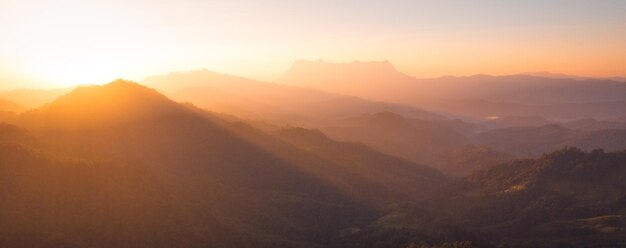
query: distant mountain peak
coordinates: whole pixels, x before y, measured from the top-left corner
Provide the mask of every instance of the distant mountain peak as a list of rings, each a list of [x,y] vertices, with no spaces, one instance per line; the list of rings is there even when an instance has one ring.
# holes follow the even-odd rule
[[[128,80],[120,78],[117,79],[107,84],[106,84],[102,86],[109,87],[121,87],[136,86],[140,86],[138,83]]]
[[[331,63],[320,61],[298,60],[289,68],[282,78],[278,79],[279,83],[317,88],[332,92],[362,97],[370,99],[384,101],[376,97],[369,97],[382,93],[378,86],[383,85],[392,86],[396,84],[402,84],[411,82],[414,78],[400,72],[388,61],[377,61],[367,62],[355,61],[347,63]],[[390,93],[393,90],[387,89]]]

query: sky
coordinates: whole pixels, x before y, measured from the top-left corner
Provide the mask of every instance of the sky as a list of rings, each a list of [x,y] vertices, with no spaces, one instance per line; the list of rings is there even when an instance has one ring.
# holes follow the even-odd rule
[[[147,76],[205,68],[215,71],[271,81],[281,76],[295,60],[304,59],[338,62],[388,60],[400,71],[418,77],[433,77],[445,75],[469,75],[482,73],[498,75],[541,71],[598,77],[626,75],[626,0],[527,0],[523,1],[491,0],[391,0],[385,1],[363,0],[319,0],[315,1],[277,0],[231,0],[227,1],[199,0],[110,0],[104,1],[82,0],[0,0],[0,90],[19,88],[54,88],[81,84],[104,83],[120,77],[139,81]]]

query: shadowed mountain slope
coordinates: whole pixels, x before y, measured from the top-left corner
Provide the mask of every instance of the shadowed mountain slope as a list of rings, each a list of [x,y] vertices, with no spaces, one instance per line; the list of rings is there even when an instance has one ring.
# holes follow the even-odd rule
[[[379,112],[381,113],[363,115],[337,122],[335,125],[323,129],[329,136],[341,140],[362,142],[374,148],[386,153],[402,157],[420,163],[428,164],[436,159],[443,154],[462,147],[469,144],[469,140],[451,128],[431,122],[417,119],[409,119],[395,113],[389,112]]]
[[[626,204],[624,152],[607,153],[597,150],[587,153],[574,149],[565,149],[534,159],[509,161],[508,155],[473,145],[455,130],[472,133],[474,126],[456,121],[419,120],[388,112],[366,115],[335,122],[344,131],[366,141],[372,137],[393,143],[395,147],[410,148],[442,161],[460,176],[481,168],[463,180],[453,180],[428,167],[380,152],[362,144],[334,141],[319,131],[301,128],[281,128],[268,134],[241,122],[237,118],[205,112],[192,105],[176,103],[158,92],[135,83],[119,80],[106,85],[79,88],[42,107],[19,114],[8,124],[0,124],[0,230],[0,246],[112,247],[407,247],[412,243],[444,246],[447,240],[459,246],[495,247],[505,244],[515,247],[602,246],[624,243],[624,211]],[[495,147],[534,152],[536,148],[549,149],[556,145],[544,140],[591,147],[602,146],[617,149],[623,140],[621,130],[577,131],[554,125],[499,129],[477,134],[488,141],[495,140]],[[372,144],[387,144],[373,139]]]
[[[131,82],[119,80],[106,85],[79,88],[43,107],[19,115],[14,123],[27,128],[41,146],[18,140],[27,140],[20,129],[6,125],[1,130],[0,169],[9,172],[10,180],[1,180],[3,197],[12,203],[1,206],[13,217],[0,219],[0,228],[7,231],[0,240],[2,246],[36,246],[47,244],[69,247],[97,246],[140,247],[182,246],[193,247],[209,246],[230,247],[312,247],[332,245],[342,229],[364,225],[377,217],[387,204],[426,196],[437,187],[438,180],[445,181],[445,177],[425,167],[409,167],[407,162],[399,159],[389,165],[404,168],[398,178],[415,179],[414,184],[404,183],[411,188],[382,198],[390,181],[377,181],[359,174],[359,168],[382,172],[383,168],[360,161],[341,167],[333,161],[289,144],[255,129],[202,115],[195,109],[173,102],[156,91]]]
[[[112,233],[110,238],[124,246],[166,246],[184,244],[191,246],[213,245],[222,246],[246,246],[252,242],[274,246],[329,242],[334,230],[344,225],[354,225],[358,220],[371,214],[367,207],[347,198],[344,194],[318,179],[303,173],[278,157],[262,150],[182,106],[171,101],[155,91],[133,83],[117,81],[108,85],[80,88],[44,107],[24,114],[19,121],[29,127],[42,141],[51,145],[53,153],[67,154],[74,157],[134,164],[159,176],[150,187],[156,193],[140,196],[149,198],[148,206],[140,208],[149,213],[163,212],[170,224],[162,223],[156,214],[153,221],[143,218],[137,225],[150,230],[159,229],[172,234],[141,239],[143,231],[124,233],[117,229],[116,221],[133,210],[120,207],[108,219],[97,216],[98,212],[86,212],[83,220],[95,219],[93,230]],[[44,216],[59,223],[55,226],[31,226],[31,231],[45,233],[59,228],[61,235],[59,243],[71,246],[78,238],[79,244],[102,245],[101,241],[84,238],[73,229],[67,231],[65,226],[54,214]],[[90,201],[78,201],[76,208],[87,211],[91,206],[108,200],[97,195]],[[131,183],[143,184],[139,178],[124,174]],[[33,242],[47,242],[46,236],[33,236]],[[61,211],[62,205],[45,205],[52,211]],[[343,217],[343,223],[333,220],[331,212]],[[9,236],[7,243],[17,242],[19,237]],[[213,239],[208,239],[206,232],[217,231]],[[29,200],[38,201],[40,196],[35,195]],[[33,225],[30,221],[24,219],[23,225]],[[147,187],[142,185],[132,185],[127,188]],[[183,236],[171,236],[177,233],[187,233]],[[129,206],[139,203],[128,201]],[[82,228],[89,229],[87,225],[78,225]],[[42,177],[42,183],[50,180]],[[63,204],[71,204],[60,198]]]
[[[411,118],[407,118],[392,112],[380,112],[337,121],[322,130],[330,136],[338,140],[361,142],[380,151],[407,159],[414,162],[426,164],[453,176],[464,176],[477,169],[491,166],[511,160],[514,156],[485,147],[475,146],[465,136],[470,136],[481,130],[481,126],[457,120],[423,120]]]
[[[600,150],[586,153],[574,148],[570,148],[553,152],[536,159],[517,160],[476,172],[452,187],[426,209],[419,206],[402,207],[374,222],[356,234],[349,236],[346,247],[408,247],[412,243],[416,247],[619,247],[626,242],[626,185],[623,179],[626,175],[626,152],[606,153]],[[433,237],[446,237],[450,242],[442,243]]]
[[[434,196],[440,188],[450,180],[437,171],[429,167],[413,163],[407,160],[381,153],[360,143],[339,142],[332,140],[319,131],[300,128],[285,128],[274,132],[274,135],[287,142],[327,160],[331,161],[338,168],[344,168],[346,176],[341,176],[342,180],[348,180],[351,175],[360,178],[363,182],[383,186],[379,188],[386,190],[376,197],[379,201],[388,197],[398,195],[395,199],[404,199],[399,202],[418,202],[425,198]],[[357,191],[376,188],[371,186],[354,184]],[[368,194],[373,195],[378,194],[371,190],[367,190]]]
[[[461,208],[472,212],[465,212],[473,224],[483,227],[485,232],[506,236],[513,246],[528,247],[581,246],[610,246],[626,242],[625,236],[626,185],[623,179],[626,175],[626,152],[606,153],[600,150],[585,153],[577,149],[571,148],[557,151],[536,159],[520,160],[476,173],[468,178],[470,185],[458,200],[464,202]],[[457,209],[451,210],[457,213],[462,212]]]

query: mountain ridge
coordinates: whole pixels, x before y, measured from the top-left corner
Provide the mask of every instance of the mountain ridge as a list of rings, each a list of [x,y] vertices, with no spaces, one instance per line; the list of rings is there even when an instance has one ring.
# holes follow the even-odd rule
[[[619,102],[626,101],[626,83],[604,79],[595,79],[577,80],[566,78],[548,78],[522,74],[495,76],[481,74],[472,76],[428,78],[418,79],[396,71],[387,70],[385,66],[381,66],[377,69],[354,70],[343,64],[324,63],[319,69],[314,62],[304,63],[300,62],[297,67],[309,67],[291,71],[277,81],[283,84],[305,86],[342,94],[349,94],[379,101],[395,102],[463,116],[483,118],[496,115],[539,115],[545,118],[564,118],[557,113],[567,107],[557,105],[578,104],[592,104],[606,102]],[[486,106],[467,104],[480,101],[493,103],[495,110],[504,109],[497,112],[485,112]],[[617,115],[621,116],[625,114],[621,108],[610,108],[610,113],[600,116],[604,118]],[[592,116],[594,111],[581,108],[584,112],[573,117]],[[550,106],[559,110],[550,112],[543,111],[542,106]],[[506,105],[524,105],[520,110]]]
[[[22,215],[0,220],[0,229],[7,232],[0,244],[35,246],[52,242],[61,246],[87,246],[103,244],[118,246],[144,247],[185,245],[190,246],[249,247],[260,245],[270,247],[329,247],[340,237],[342,230],[366,225],[399,201],[421,202],[448,179],[431,168],[416,166],[405,160],[378,153],[374,150],[336,144],[344,149],[353,149],[397,166],[398,170],[385,170],[385,166],[356,156],[350,163],[332,153],[307,151],[247,125],[234,123],[175,102],[154,90],[131,82],[120,80],[105,85],[78,88],[43,107],[18,115],[19,124],[25,126],[45,147],[37,148],[25,143],[17,144],[7,137],[20,137],[11,134],[13,128],[0,128],[0,144],[6,140],[10,145],[0,145],[0,171],[11,170],[11,177],[21,180],[0,180],[0,195],[14,199],[11,204],[2,204],[3,212],[25,209]],[[24,231],[32,234],[27,241],[20,241]],[[31,200],[41,202],[37,207],[28,207]],[[9,232],[11,226],[22,226],[18,231]],[[370,172],[388,176],[371,178]],[[46,219],[41,226],[32,221]],[[52,202],[46,195],[58,196]],[[56,237],[45,235],[54,230]],[[25,216],[39,216],[36,220]],[[399,189],[393,193],[387,188]]]
[[[245,118],[257,119],[284,124],[292,124],[300,126],[311,126],[330,119],[342,118],[362,113],[389,110],[400,112],[406,115],[428,119],[445,119],[444,115],[419,108],[398,104],[373,101],[347,95],[335,94],[316,89],[265,82],[207,71],[202,70],[150,77],[141,82],[145,85],[151,86],[163,91],[169,96],[178,101],[187,101],[206,109],[223,112],[230,112]]]

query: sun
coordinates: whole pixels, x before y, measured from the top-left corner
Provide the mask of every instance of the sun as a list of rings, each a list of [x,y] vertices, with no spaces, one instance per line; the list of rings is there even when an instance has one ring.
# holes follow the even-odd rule
[[[80,37],[73,33],[64,35],[56,33],[62,37],[68,37],[68,39],[60,41],[49,39],[39,43],[35,42],[26,43],[20,53],[15,56],[15,65],[20,73],[38,82],[44,88],[55,88],[89,84],[103,84],[118,78],[123,78],[131,80],[140,80],[150,66],[155,64],[158,59],[146,49],[142,49],[142,42],[148,41],[136,39],[123,40],[123,36],[116,34],[99,33],[85,37]]]
[[[21,73],[26,75],[49,86],[59,87],[81,84],[102,84],[117,78],[127,78],[149,63],[150,56],[140,43],[146,40],[132,39],[120,32],[114,33],[109,33],[104,30],[92,30],[86,27],[89,32],[78,32],[72,29],[57,29],[51,32],[37,34],[38,37],[45,37],[45,39],[37,39],[31,38],[24,41],[22,48],[14,57]]]
[[[80,59],[69,59],[65,61],[42,61],[37,65],[31,67],[31,71],[29,74],[34,76],[36,80],[41,82],[47,86],[56,87],[63,87],[82,84],[101,84],[119,77],[113,69],[112,66],[101,63],[94,63],[88,60],[84,60]]]
[[[162,51],[166,49],[156,50],[153,40],[163,40],[151,35],[152,30],[142,29],[140,24],[133,24],[127,16],[118,15],[111,19],[111,14],[121,8],[102,6],[95,2],[84,3],[80,1],[72,1],[73,8],[50,1],[20,3],[12,2],[3,6],[11,11],[1,11],[11,22],[0,23],[0,30],[5,30],[8,35],[0,37],[0,59],[8,63],[11,69],[20,76],[35,81],[43,88],[65,87],[81,84],[101,84],[119,78],[136,79],[139,74],[156,61],[154,51]]]

